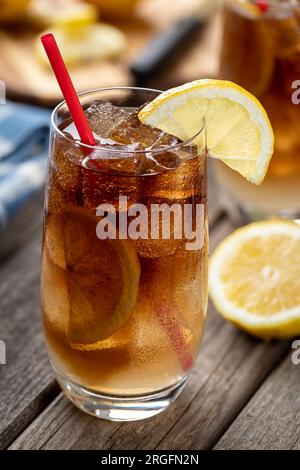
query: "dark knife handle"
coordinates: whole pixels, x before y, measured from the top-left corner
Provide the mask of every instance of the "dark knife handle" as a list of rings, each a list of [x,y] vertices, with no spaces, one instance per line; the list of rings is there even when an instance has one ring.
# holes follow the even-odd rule
[[[153,78],[156,74],[161,73],[184,50],[205,26],[206,21],[195,17],[186,17],[175,24],[152,39],[136,60],[131,64],[131,70],[138,84],[146,83],[149,79]]]

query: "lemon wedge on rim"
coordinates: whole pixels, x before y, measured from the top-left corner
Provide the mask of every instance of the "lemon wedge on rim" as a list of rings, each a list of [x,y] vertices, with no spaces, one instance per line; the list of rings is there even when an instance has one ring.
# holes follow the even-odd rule
[[[204,117],[206,122],[207,144],[208,152],[211,157],[219,159],[255,184],[260,184],[265,177],[274,148],[274,136],[271,124],[264,108],[256,98],[244,89],[232,82],[212,79],[202,79],[174,88],[162,93],[139,112],[139,118],[143,123],[160,129],[179,138],[184,141],[193,137],[199,132]]]

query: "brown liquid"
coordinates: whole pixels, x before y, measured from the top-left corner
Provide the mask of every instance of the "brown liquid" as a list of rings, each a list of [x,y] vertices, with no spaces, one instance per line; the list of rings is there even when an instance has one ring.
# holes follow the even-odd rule
[[[173,385],[184,376],[193,365],[199,347],[206,312],[207,294],[207,262],[208,250],[206,208],[206,156],[198,156],[195,148],[165,153],[157,157],[158,163],[151,161],[134,161],[134,157],[113,159],[108,146],[106,159],[100,160],[92,155],[86,156],[75,146],[75,142],[57,135],[53,143],[47,193],[43,250],[41,292],[47,345],[53,365],[68,379],[96,391],[118,395],[130,395],[147,393]],[[205,205],[205,242],[202,250],[186,251],[186,239],[148,240],[100,240],[96,234],[96,226],[101,218],[95,215],[98,204],[109,203],[118,208],[119,195],[128,196],[128,205],[141,203],[150,209],[150,204],[180,204]],[[109,145],[116,141],[129,145],[143,135],[143,140],[137,143],[140,147],[154,145],[150,138],[166,146],[175,139],[137,123],[134,116],[116,126],[114,134],[109,130]],[[108,139],[108,131],[104,129],[101,136],[102,142]],[[61,127],[70,133],[71,127],[66,123]],[[171,219],[171,234],[175,229],[175,220]],[[183,155],[190,157],[182,160]]]

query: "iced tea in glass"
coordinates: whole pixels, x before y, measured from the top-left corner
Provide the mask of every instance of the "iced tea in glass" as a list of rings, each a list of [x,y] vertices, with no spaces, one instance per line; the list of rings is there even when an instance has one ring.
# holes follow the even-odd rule
[[[253,219],[268,216],[279,215],[298,219],[300,215],[300,139],[299,124],[300,116],[299,95],[300,65],[300,2],[296,0],[269,0],[265,2],[258,2],[247,0],[225,0],[223,48],[221,62],[220,78],[231,80],[244,87],[258,98],[268,112],[275,134],[275,151],[265,180],[261,186],[255,187],[220,162],[215,161],[215,172],[220,188],[221,199],[233,217],[238,220],[242,218]],[[259,9],[259,4],[265,4]]]
[[[102,418],[125,421],[149,417],[165,409],[177,396],[182,389],[195,362],[203,331],[207,305],[207,266],[208,252],[206,154],[203,124],[199,118],[199,133],[186,142],[140,123],[137,110],[160,93],[141,89],[118,88],[97,90],[79,96],[97,142],[96,148],[81,144],[65,103],[59,104],[52,116],[51,139],[48,178],[46,191],[41,281],[41,296],[46,343],[55,374],[66,395],[82,410]]]

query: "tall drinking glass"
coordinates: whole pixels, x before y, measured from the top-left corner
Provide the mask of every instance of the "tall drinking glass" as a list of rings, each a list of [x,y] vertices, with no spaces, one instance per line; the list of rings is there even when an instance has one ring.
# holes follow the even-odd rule
[[[177,397],[187,380],[196,359],[203,331],[207,305],[207,265],[208,255],[206,152],[203,124],[199,119],[199,133],[186,143],[139,122],[136,110],[159,95],[158,91],[134,88],[115,88],[90,91],[79,96],[97,142],[97,147],[90,147],[80,142],[65,102],[57,106],[52,115],[50,155],[46,192],[41,280],[41,297],[46,344],[56,377],[66,395],[81,409],[100,418],[124,421],[146,418],[162,411]]]
[[[268,0],[262,12],[251,0],[225,0],[223,49],[221,60],[220,78],[233,81],[247,89],[260,100],[268,113],[275,133],[275,151],[265,180],[261,186],[255,187],[220,162],[215,161],[215,173],[219,186],[220,199],[234,219],[245,221],[277,215],[293,218],[300,218],[300,134],[299,130],[300,110],[300,2],[296,0]]]

